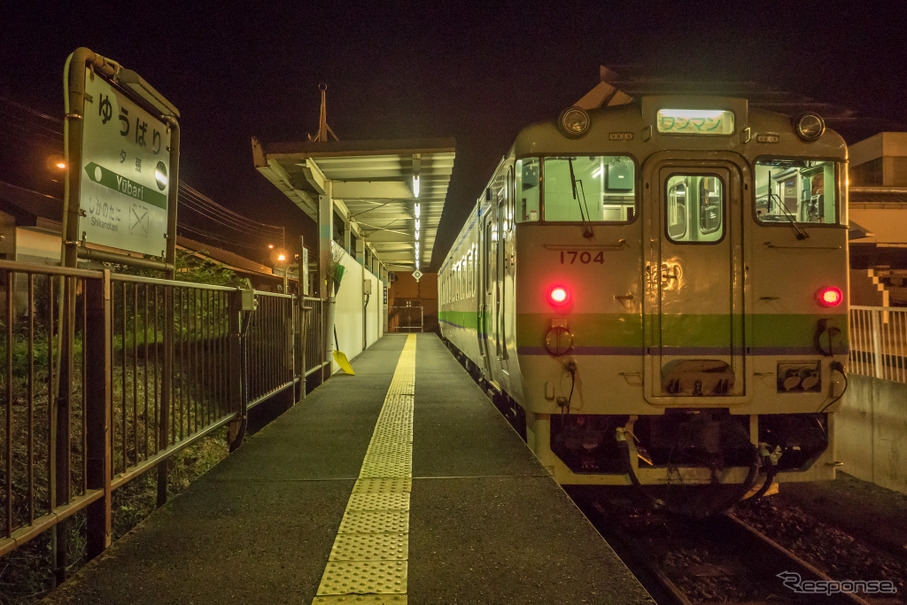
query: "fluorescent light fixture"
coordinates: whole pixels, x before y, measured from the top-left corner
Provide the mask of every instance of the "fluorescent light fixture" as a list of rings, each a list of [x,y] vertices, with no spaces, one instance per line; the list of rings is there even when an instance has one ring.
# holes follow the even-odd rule
[[[417,202],[414,207],[414,215],[416,219],[420,219],[420,210],[421,204]]]
[[[658,112],[659,117],[671,117],[681,119],[720,119],[727,116],[729,112],[724,110],[696,109],[663,109]]]
[[[418,198],[420,193],[420,175],[413,175],[413,189],[414,197]]]

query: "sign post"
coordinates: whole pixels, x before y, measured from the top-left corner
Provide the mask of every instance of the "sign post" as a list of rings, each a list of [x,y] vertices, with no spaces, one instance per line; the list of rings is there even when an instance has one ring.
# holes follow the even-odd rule
[[[68,169],[65,182],[61,266],[76,267],[79,257],[163,270],[167,279],[174,278],[178,181],[179,135],[179,111],[136,73],[82,46],[69,56],[64,69],[65,97],[64,150]],[[67,277],[59,287],[60,347],[55,353],[56,387],[53,434],[55,464],[50,497],[56,507],[70,503],[70,433],[77,282]],[[86,488],[100,490],[103,496],[88,506],[87,550],[92,557],[105,549],[111,542],[111,459],[107,448],[91,447],[87,453]],[[112,393],[109,376],[92,371],[90,392],[85,401],[87,443],[104,445],[111,435],[109,409]],[[172,288],[165,289],[164,352],[161,376],[158,447],[162,451],[169,445],[169,419],[173,355]],[[102,335],[84,351],[88,368],[107,367],[111,325],[96,332]],[[111,304],[109,272],[105,271],[103,284],[92,284],[86,296],[93,314]],[[57,524],[53,544],[58,567],[57,581],[65,576],[66,534]],[[158,464],[158,503],[166,498],[167,459]]]

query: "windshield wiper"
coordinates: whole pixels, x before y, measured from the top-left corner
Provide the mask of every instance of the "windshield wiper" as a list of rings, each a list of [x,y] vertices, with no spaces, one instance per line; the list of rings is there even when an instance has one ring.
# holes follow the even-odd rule
[[[772,203],[775,203],[780,209],[782,213],[788,221],[795,232],[797,240],[802,240],[807,238],[810,236],[804,230],[797,225],[794,215],[786,206],[778,195],[772,193],[770,188],[768,193],[769,211],[771,211]],[[772,184],[771,176],[771,172],[769,172],[768,179],[769,184]]]
[[[575,178],[572,158],[568,158],[568,162],[572,186],[572,192],[574,200],[577,201],[583,224],[583,236],[588,239],[595,237],[589,221],[591,217],[586,202],[582,181]]]
[[[787,220],[795,232],[797,240],[802,240],[808,238],[809,236],[802,228],[798,226],[793,215],[783,202],[780,197],[776,194],[769,193],[769,207],[771,210],[772,204],[778,205],[783,215]]]

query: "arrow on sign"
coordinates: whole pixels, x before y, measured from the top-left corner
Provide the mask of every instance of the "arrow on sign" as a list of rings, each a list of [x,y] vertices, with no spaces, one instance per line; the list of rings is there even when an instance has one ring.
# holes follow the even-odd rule
[[[86,174],[91,181],[130,197],[164,209],[167,209],[167,197],[163,194],[146,187],[93,162],[89,162],[85,167]]]

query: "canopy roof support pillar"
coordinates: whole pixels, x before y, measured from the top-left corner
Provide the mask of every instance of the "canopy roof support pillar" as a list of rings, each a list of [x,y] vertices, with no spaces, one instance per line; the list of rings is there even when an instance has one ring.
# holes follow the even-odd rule
[[[329,267],[332,255],[331,246],[333,231],[333,214],[332,183],[328,179],[324,184],[324,193],[319,195],[318,220],[319,277],[318,296],[323,299],[329,299],[334,293],[329,289],[327,281],[327,268]]]

